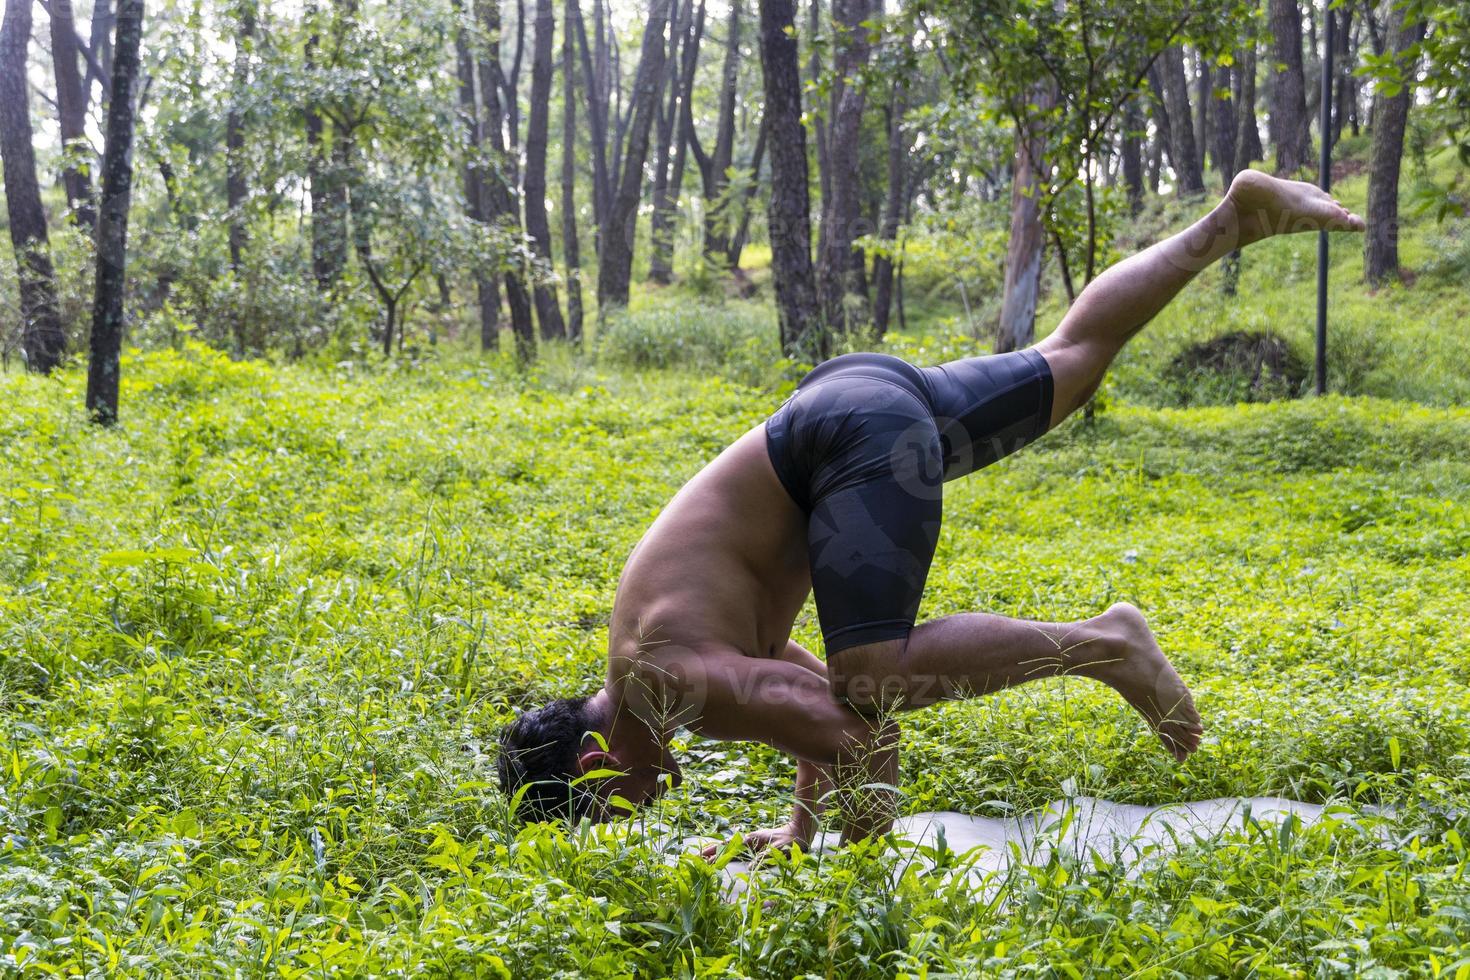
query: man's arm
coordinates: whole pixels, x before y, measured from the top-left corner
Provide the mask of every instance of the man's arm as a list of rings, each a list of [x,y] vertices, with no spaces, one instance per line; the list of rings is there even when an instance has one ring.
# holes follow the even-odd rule
[[[823,662],[793,642],[775,661],[751,658],[732,652],[701,657],[705,687],[700,721],[693,728],[718,739],[762,741],[794,757],[798,764],[795,813],[787,826],[753,834],[747,841],[757,848],[810,842],[823,802],[840,776],[845,841],[888,832],[892,822],[891,794],[860,789],[875,783],[891,784],[896,780],[897,725],[874,723],[833,699]]]

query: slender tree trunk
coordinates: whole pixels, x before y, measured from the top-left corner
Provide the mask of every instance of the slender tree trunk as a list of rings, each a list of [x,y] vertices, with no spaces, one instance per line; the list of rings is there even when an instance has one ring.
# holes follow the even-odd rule
[[[576,182],[577,87],[574,39],[576,0],[565,0],[562,57],[564,88],[561,183],[562,197],[562,229],[563,257],[566,268],[568,335],[574,341],[580,340],[583,332],[583,312],[581,286],[581,264],[577,225]]]
[[[1035,167],[1043,154],[1039,136],[1018,133],[1014,160],[1011,200],[1011,219],[1005,271],[1002,307],[996,335],[995,353],[1003,353],[1028,347],[1034,341],[1034,325],[1044,244],[1044,234],[1037,197],[1039,190]]]
[[[1144,123],[1139,96],[1129,97],[1125,104],[1122,119],[1123,134],[1122,138],[1121,159],[1124,183],[1126,188],[1130,214],[1136,215],[1141,211],[1144,189],[1144,177],[1142,153]]]
[[[94,83],[98,86],[104,99],[111,82],[113,55],[112,41],[116,19],[111,0],[94,0],[89,28],[89,47],[92,54],[83,83],[89,102]]]
[[[749,228],[752,212],[752,202],[760,186],[760,171],[767,151],[768,137],[764,114],[758,124],[757,142],[753,150],[749,168],[750,178],[745,187],[739,203],[740,218],[726,254],[726,265],[737,277],[741,275],[739,267],[743,250],[748,240]]]
[[[97,240],[97,266],[86,404],[93,421],[109,426],[117,420],[126,277],[126,244],[131,192],[133,141],[143,15],[143,0],[119,0],[110,99],[107,117]]]
[[[1194,52],[1197,71],[1196,79],[1195,132],[1196,151],[1202,177],[1208,166],[1207,156],[1210,151],[1213,138],[1212,128],[1213,92],[1215,81],[1215,74],[1202,53]]]
[[[607,93],[599,62],[594,59],[588,45],[585,26],[579,7],[575,5],[572,9],[577,41],[586,87],[593,179],[594,250],[601,255],[601,232],[609,209],[612,194],[607,153],[608,138]],[[595,0],[596,24],[600,41],[601,21],[601,0]]]
[[[467,152],[462,178],[466,202],[466,215],[475,226],[482,225],[486,221],[484,180],[479,161],[483,153],[483,134],[476,96],[475,64],[470,45],[467,15],[463,8],[463,0],[454,0],[453,6],[458,24],[455,35],[455,44],[459,107],[466,136]],[[496,280],[482,269],[476,268],[476,290],[482,350],[492,350],[498,346],[499,320],[499,298]]]
[[[1270,119],[1271,138],[1275,147],[1278,173],[1294,173],[1309,163],[1311,145],[1308,116],[1307,116],[1302,48],[1303,37],[1301,12],[1297,0],[1268,0],[1273,38],[1273,77]]]
[[[760,40],[766,120],[771,160],[771,183],[769,215],[773,275],[783,351],[796,356],[823,358],[828,354],[828,341],[819,321],[811,256],[809,182],[805,127],[802,122],[801,83],[797,43],[794,30],[795,0],[759,0]]]
[[[1204,191],[1203,175],[1199,163],[1200,158],[1195,142],[1188,88],[1181,47],[1175,45],[1165,50],[1158,59],[1159,74],[1163,87],[1163,97],[1169,121],[1169,156],[1181,196]]]
[[[87,100],[78,63],[78,39],[72,0],[52,0],[49,6],[53,64],[56,84],[58,117],[64,160],[63,181],[70,209],[75,221],[90,233],[95,230],[96,215],[90,174],[92,157],[85,132]]]
[[[519,90],[525,43],[526,10],[524,0],[516,0],[517,11],[515,45],[509,73],[498,72],[498,78],[503,90],[503,103],[508,141],[507,161],[510,167],[511,180],[518,193],[517,202],[521,201],[520,192],[522,187],[520,169],[520,113]]]
[[[853,242],[871,230],[861,216],[860,144],[862,118],[866,101],[865,85],[860,75],[868,63],[871,47],[866,23],[874,14],[873,0],[834,0],[835,58],[827,152],[831,198],[825,201],[817,281],[829,329],[845,332],[865,326],[870,319],[862,253]]]
[[[489,167],[483,178],[486,219],[511,239],[518,239],[521,233],[514,172],[509,163],[505,135],[505,123],[500,100],[505,87],[500,66],[500,17],[499,0],[479,0],[481,17],[488,43],[485,58],[479,66],[481,96],[490,146]],[[516,266],[513,258],[502,274],[518,358],[524,362],[534,357],[536,349],[530,294],[525,285],[522,271]]]
[[[1349,85],[1354,65],[1350,44],[1354,25],[1352,7],[1344,7],[1330,14],[1338,18],[1335,28],[1334,47],[1333,99],[1331,125],[1331,145],[1335,146],[1340,139],[1351,99]]]
[[[892,84],[890,100],[886,108],[887,122],[887,185],[879,234],[889,251],[895,248],[907,195],[909,145],[904,136],[903,121],[906,110],[906,86],[902,77],[896,77]],[[873,274],[875,285],[874,312],[874,327],[876,335],[881,338],[887,331],[891,313],[894,261],[891,253],[875,256]]]
[[[1407,24],[1403,6],[1395,6],[1390,13],[1388,42],[1404,82],[1399,91],[1390,96],[1375,94],[1373,112],[1373,133],[1370,161],[1365,244],[1365,277],[1370,284],[1376,286],[1401,275],[1398,251],[1398,187],[1407,120],[1412,103],[1414,86],[1414,65],[1410,50],[1424,37],[1425,25],[1421,19]]]
[[[1256,87],[1257,57],[1255,44],[1238,53],[1238,65],[1235,75],[1238,86],[1235,98],[1237,113],[1237,131],[1235,143],[1237,156],[1234,166],[1236,172],[1249,168],[1250,164],[1264,158],[1256,114]]]
[[[673,69],[680,64],[680,42],[690,45],[689,33],[692,23],[693,0],[687,0],[681,5],[675,0],[673,19],[675,25],[670,35],[666,71],[668,92],[658,117],[652,197],[650,270],[649,278],[652,282],[665,285],[672,281],[674,211],[677,205],[677,197],[671,196],[671,161],[675,151],[676,132],[682,140],[682,128],[679,124],[681,107],[686,98],[682,88],[683,71]]]
[[[705,170],[705,197],[707,204],[703,248],[707,259],[728,251],[733,230],[726,197],[735,144],[735,116],[742,30],[742,0],[733,0],[727,28],[726,45],[723,65],[716,138],[711,158]]]
[[[1210,103],[1213,116],[1213,128],[1215,167],[1227,189],[1236,172],[1236,160],[1237,124],[1235,107],[1233,99],[1232,68],[1228,66],[1221,66],[1216,69],[1216,80],[1219,90],[1226,94],[1219,98],[1212,98]]]
[[[620,166],[620,183],[608,215],[599,270],[599,316],[614,308],[627,306],[636,232],[636,219],[651,132],[665,70],[664,32],[670,17],[670,0],[651,0],[632,100],[626,157]]]
[[[59,364],[65,352],[65,334],[60,320],[54,273],[49,250],[49,236],[36,173],[26,77],[27,50],[32,28],[32,0],[6,0],[4,22],[0,29],[0,146],[10,235],[17,266],[22,327],[22,345],[28,369],[47,374]]]
[[[250,91],[250,55],[256,27],[255,0],[238,0],[234,63],[229,107],[226,123],[226,187],[228,222],[228,244],[231,272],[238,282],[242,275],[243,253],[247,243],[246,202],[248,195],[245,154],[245,103]],[[246,347],[243,311],[236,308],[232,313],[235,354],[244,355]]]
[[[532,60],[531,103],[527,136],[524,185],[526,225],[533,242],[534,251],[549,273],[553,264],[551,235],[547,207],[547,154],[555,23],[553,0],[536,0],[535,34]],[[534,290],[536,312],[542,339],[559,339],[566,337],[566,328],[555,287],[538,275]]]
[[[665,216],[665,220],[672,224],[676,216],[676,210],[681,197],[691,139],[690,134],[693,130],[692,115],[693,88],[706,17],[706,3],[701,1],[682,51],[683,56],[682,75],[680,89],[679,119],[676,124],[674,155],[667,193],[670,210]]]

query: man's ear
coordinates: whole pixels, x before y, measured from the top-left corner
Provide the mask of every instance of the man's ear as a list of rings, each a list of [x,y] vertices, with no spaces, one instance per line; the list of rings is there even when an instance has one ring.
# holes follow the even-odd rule
[[[611,752],[599,747],[594,743],[577,756],[578,774],[583,775],[601,769],[622,770],[621,764]]]

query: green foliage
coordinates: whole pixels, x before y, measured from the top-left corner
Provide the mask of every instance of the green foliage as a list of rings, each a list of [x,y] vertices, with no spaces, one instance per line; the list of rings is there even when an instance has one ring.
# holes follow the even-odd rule
[[[1174,767],[1117,697],[1082,680],[1053,681],[908,718],[904,754],[905,807],[1003,813],[1077,791],[1142,803],[1273,792],[1346,804],[1316,828],[1243,826],[1130,879],[1114,867],[1062,860],[1017,869],[983,895],[870,848],[771,864],[740,901],[727,902],[710,866],[662,846],[661,833],[718,835],[768,819],[784,804],[791,768],[765,748],[680,741],[689,781],[642,821],[601,829],[511,828],[493,779],[494,732],[519,705],[588,689],[601,675],[612,592],[622,560],[671,492],[780,398],[723,380],[707,348],[684,370],[627,371],[560,352],[526,375],[470,358],[315,369],[236,362],[194,344],[126,359],[123,425],[98,433],[83,418],[80,374],[0,376],[0,534],[0,962],[16,973],[579,976],[1199,975],[1463,972],[1470,707],[1463,587],[1470,550],[1470,413],[1383,401],[1331,399],[1179,412],[1115,405],[1091,427],[1074,426],[952,490],[924,616],[974,609],[1045,617],[1085,615],[1120,597],[1140,603],[1197,691],[1210,731],[1197,758]],[[604,342],[672,361],[673,308],[653,308],[614,324]],[[757,316],[734,305],[684,315],[732,338]],[[795,635],[813,645],[818,628],[808,608]],[[1391,819],[1362,813],[1371,800],[1398,806]],[[944,340],[913,345],[947,355]]]
[[[611,314],[597,342],[604,358],[611,363],[638,369],[677,367],[697,372],[716,372],[753,387],[772,388],[799,379],[799,366],[782,356],[771,311],[763,305],[733,301],[717,305],[687,296],[665,295]]]

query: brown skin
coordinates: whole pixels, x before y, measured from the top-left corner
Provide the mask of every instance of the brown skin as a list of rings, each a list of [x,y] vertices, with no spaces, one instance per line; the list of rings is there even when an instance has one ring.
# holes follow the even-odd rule
[[[1072,623],[1027,622],[974,612],[921,623],[908,638],[843,650],[832,668],[789,639],[793,623],[810,590],[806,518],[776,478],[761,425],[745,434],[682,488],[631,553],[620,579],[611,622],[606,683],[591,701],[604,745],[590,736],[578,760],[582,773],[606,768],[623,773],[600,784],[612,811],[647,803],[681,781],[680,767],[668,748],[669,737],[680,725],[712,739],[765,742],[798,760],[794,815],[786,825],[745,836],[750,849],[810,844],[825,799],[836,786],[845,840],[888,831],[894,801],[852,787],[897,781],[897,727],[891,715],[952,699],[975,697],[1038,678],[1068,675],[1087,677],[1112,687],[1149,722],[1168,751],[1180,762],[1197,749],[1204,729],[1187,688],[1136,609],[1122,603],[1091,619]],[[1109,269],[1086,288],[1057,329],[1037,347],[1052,368],[1055,390],[1054,426],[1087,401],[1115,355],[1194,275],[1230,251],[1274,234],[1315,230],[1362,231],[1362,221],[1314,186],[1244,171],[1218,206],[1188,229]]]

